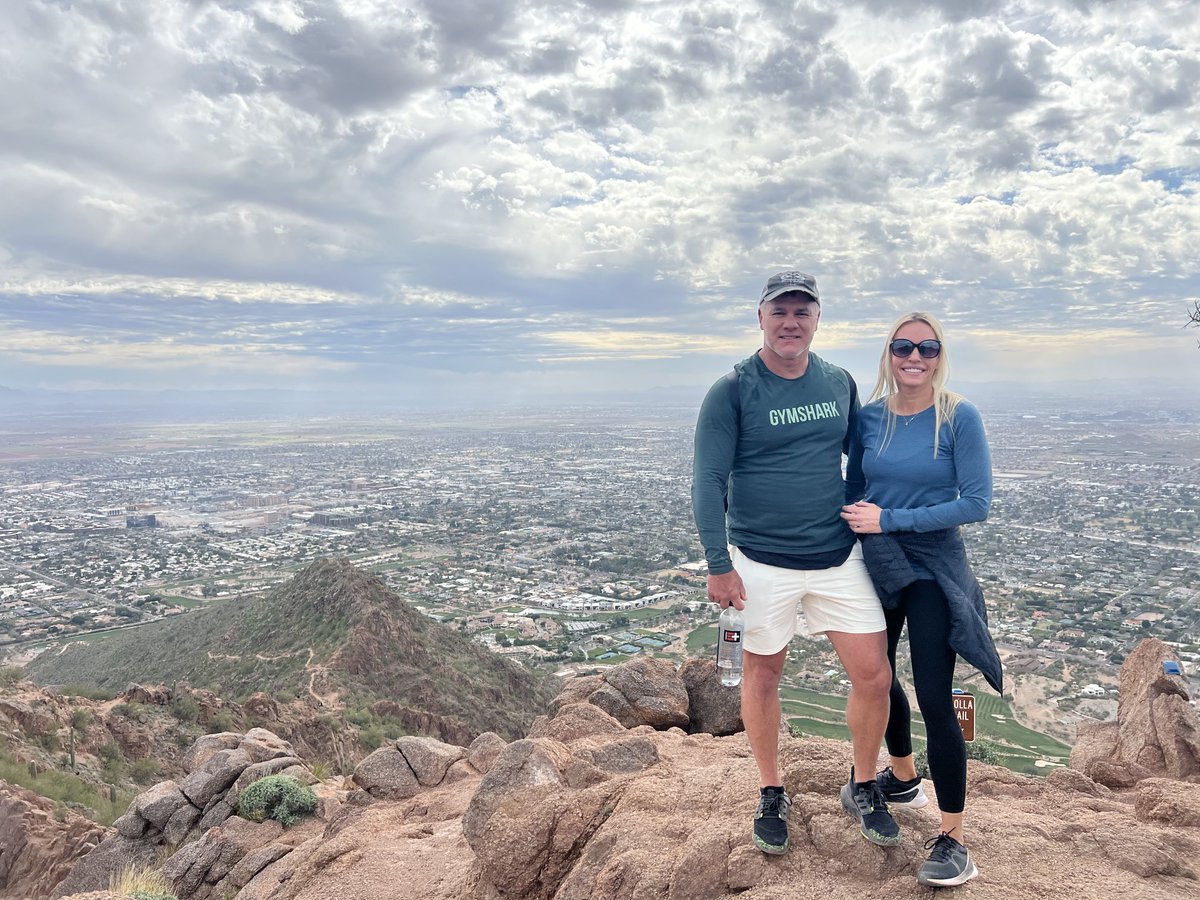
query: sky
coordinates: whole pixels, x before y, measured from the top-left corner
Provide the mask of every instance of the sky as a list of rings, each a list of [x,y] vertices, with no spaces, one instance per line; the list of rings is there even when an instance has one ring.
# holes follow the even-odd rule
[[[384,0],[25,0],[0,6],[0,385],[14,390],[283,390],[477,407],[630,392],[702,392],[762,342],[755,310],[767,274],[791,266],[814,274],[823,297],[815,350],[870,383],[889,323],[914,308],[942,318],[954,382],[1042,386],[1086,380],[1115,391],[1134,382],[1194,386],[1200,374],[1198,332],[1183,327],[1200,291],[1200,19],[1189,1],[846,0],[792,3],[763,0],[430,0],[405,4]]]

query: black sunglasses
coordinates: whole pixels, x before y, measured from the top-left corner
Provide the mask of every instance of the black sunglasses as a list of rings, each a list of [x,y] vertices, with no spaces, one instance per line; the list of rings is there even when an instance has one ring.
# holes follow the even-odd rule
[[[889,345],[892,355],[899,358],[906,358],[911,355],[914,348],[918,350],[920,357],[926,359],[938,358],[942,349],[940,341],[932,339],[926,340],[916,343],[907,339],[896,339],[891,341]]]

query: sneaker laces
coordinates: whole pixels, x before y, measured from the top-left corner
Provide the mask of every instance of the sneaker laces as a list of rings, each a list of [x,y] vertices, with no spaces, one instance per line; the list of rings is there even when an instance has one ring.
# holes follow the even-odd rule
[[[852,792],[855,803],[863,815],[873,812],[888,812],[887,803],[877,782],[873,780],[862,785],[856,784]]]
[[[951,860],[955,846],[958,842],[947,832],[943,832],[924,843],[924,849],[932,851],[929,856],[929,861],[940,862],[947,862]]]
[[[756,813],[757,818],[774,815],[782,820],[787,819],[791,804],[786,792],[781,791],[760,795],[760,799]]]

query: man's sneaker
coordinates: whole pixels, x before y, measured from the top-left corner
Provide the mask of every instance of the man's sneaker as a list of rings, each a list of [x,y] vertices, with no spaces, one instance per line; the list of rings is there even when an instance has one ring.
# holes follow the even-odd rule
[[[899,844],[901,840],[899,827],[887,808],[887,804],[879,787],[875,780],[859,783],[855,781],[853,767],[849,782],[842,787],[840,794],[843,807],[854,818],[860,822],[862,835],[869,841],[880,846],[894,846]]]
[[[782,786],[761,788],[759,803],[755,813],[753,830],[755,847],[768,854],[784,854],[788,848],[787,820],[791,805],[790,799]]]
[[[978,876],[978,870],[971,859],[967,848],[944,832],[924,844],[926,849],[933,848],[928,858],[920,867],[917,874],[917,879],[920,884],[930,886],[953,886],[962,884]]]
[[[903,806],[915,809],[924,808],[929,802],[921,784],[923,778],[919,776],[912,780],[906,781],[896,778],[890,765],[878,773],[876,780],[887,804],[891,806]]]

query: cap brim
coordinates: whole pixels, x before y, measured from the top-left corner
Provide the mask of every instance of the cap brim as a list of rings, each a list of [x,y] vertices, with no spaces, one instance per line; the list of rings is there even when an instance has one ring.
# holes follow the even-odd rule
[[[772,301],[787,294],[800,294],[804,296],[800,299],[810,300],[819,304],[820,302],[819,296],[815,295],[806,288],[794,285],[786,285],[764,296],[760,302],[760,306],[763,303]]]

